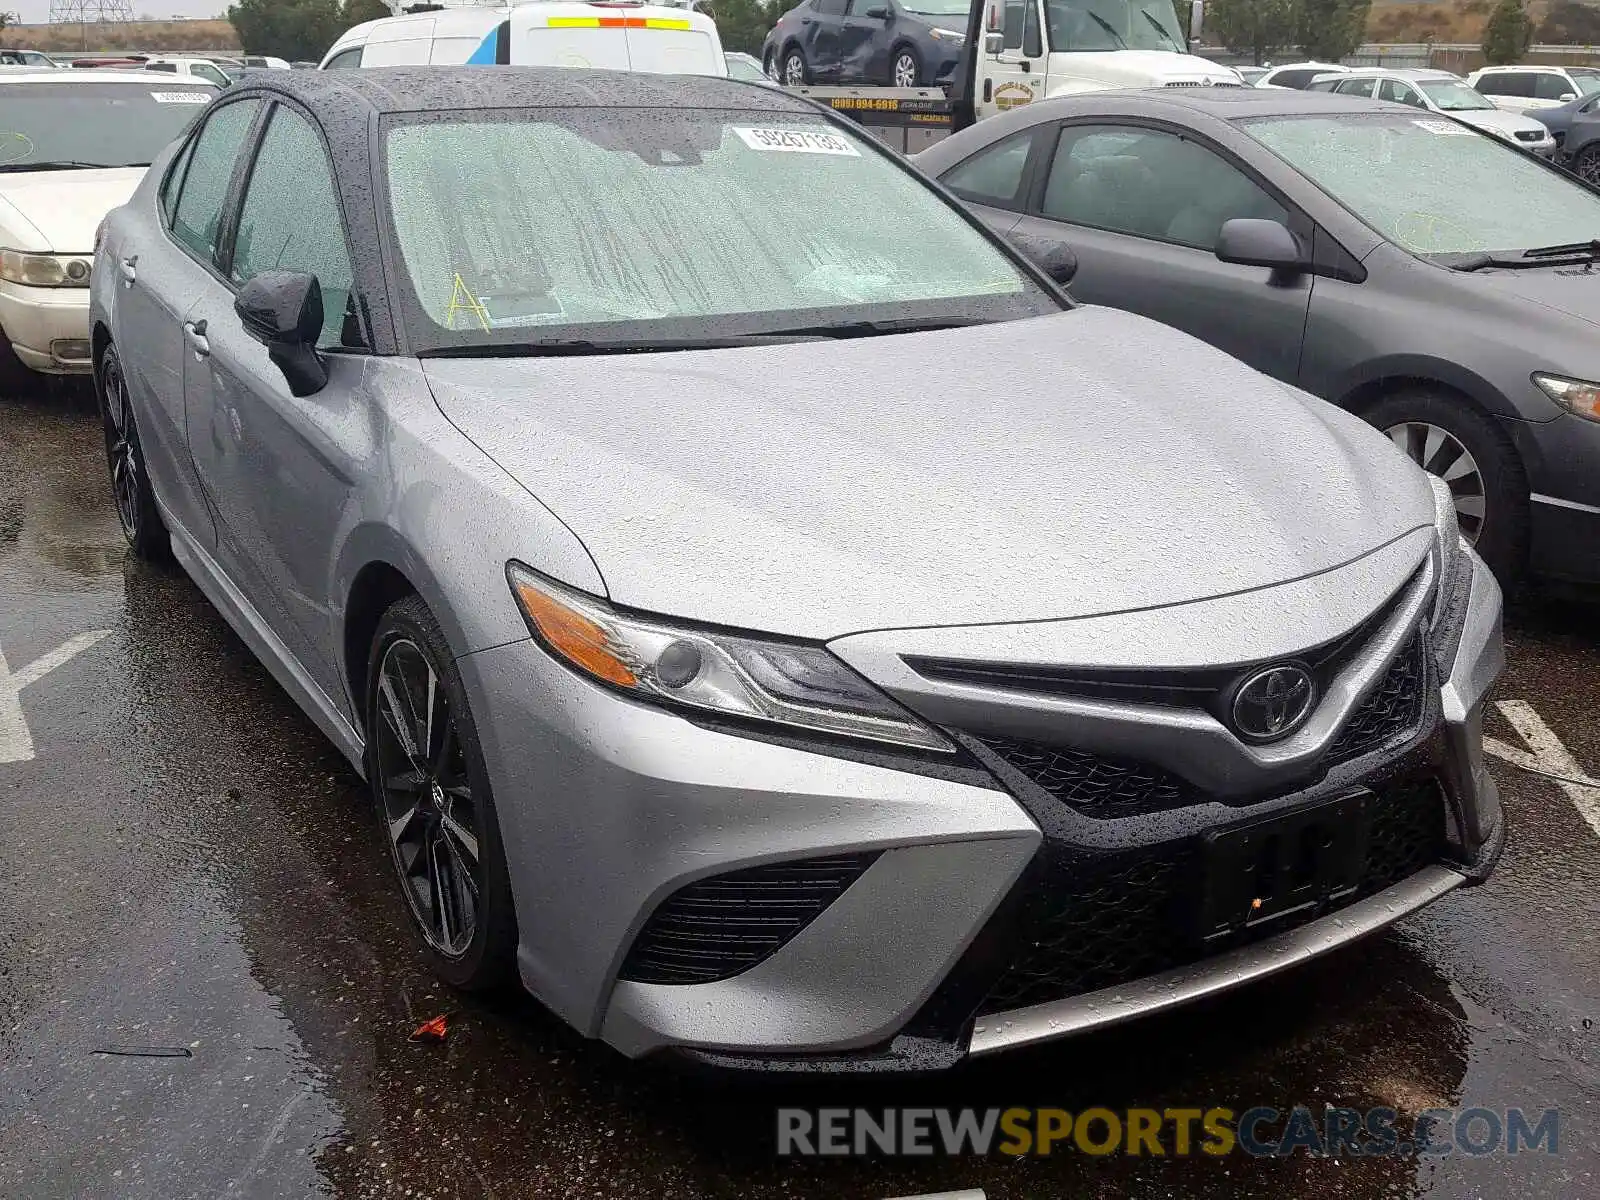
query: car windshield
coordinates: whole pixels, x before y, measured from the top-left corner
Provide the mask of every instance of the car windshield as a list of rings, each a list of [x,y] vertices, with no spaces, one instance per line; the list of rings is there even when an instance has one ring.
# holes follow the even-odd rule
[[[1060,310],[1061,305],[917,176],[860,137],[811,114],[577,109],[445,114],[390,119],[383,136],[390,209],[409,290],[401,299],[419,352],[581,340],[592,349],[662,341],[693,343],[753,335],[811,333],[1002,320]]]
[[[1050,50],[1059,52],[1133,49],[1187,52],[1188,47],[1171,0],[1045,0]]]
[[[1241,127],[1385,237],[1415,254],[1430,255],[1512,252],[1539,247],[1585,243],[1600,237],[1600,197],[1563,175],[1485,135],[1445,118],[1382,113],[1313,117],[1271,117],[1240,120]]]
[[[1483,95],[1461,81],[1445,79],[1415,81],[1416,85],[1439,110],[1446,111],[1464,111],[1490,109],[1495,107]]]
[[[153,77],[149,83],[99,82],[78,77],[70,82],[0,83],[0,171],[9,172],[76,167],[148,165],[167,144],[177,137],[216,92],[207,84]]]

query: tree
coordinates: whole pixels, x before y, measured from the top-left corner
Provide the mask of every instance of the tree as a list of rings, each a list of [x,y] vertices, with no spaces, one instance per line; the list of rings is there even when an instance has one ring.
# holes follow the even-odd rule
[[[1538,41],[1548,44],[1577,45],[1600,45],[1600,10],[1578,0],[1554,0],[1537,30]]]
[[[793,6],[794,0],[713,0],[700,6],[716,23],[720,39],[725,50],[745,52],[759,57],[765,37],[782,13]]]
[[[1352,52],[1363,42],[1371,0],[1302,0],[1300,5],[1298,44],[1309,58],[1335,63]]]
[[[337,0],[240,0],[227,10],[227,17],[237,33],[245,53],[280,57],[292,60],[318,60],[347,25]]]
[[[1520,0],[1499,0],[1486,23],[1482,46],[1486,62],[1491,65],[1513,63],[1521,58],[1532,41],[1533,29],[1532,22],[1523,8]]]
[[[1299,0],[1211,0],[1206,9],[1205,19],[1208,29],[1216,34],[1226,48],[1234,53],[1251,55],[1253,63],[1260,64],[1276,49],[1294,44],[1298,32]]]
[[[344,0],[342,8],[342,18],[346,27],[351,27],[371,20],[391,17],[393,14],[386,0]]]

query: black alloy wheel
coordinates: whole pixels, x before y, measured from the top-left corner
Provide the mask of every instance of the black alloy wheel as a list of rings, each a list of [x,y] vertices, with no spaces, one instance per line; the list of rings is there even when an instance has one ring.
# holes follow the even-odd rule
[[[409,910],[439,974],[458,988],[477,990],[498,984],[507,975],[515,945],[515,924],[501,846],[476,737],[457,672],[435,621],[418,597],[399,600],[383,617],[373,648],[369,676],[369,774],[379,817]]]
[[[108,346],[102,357],[98,374],[98,396],[115,507],[124,536],[136,556],[147,561],[165,561],[170,555],[170,540],[155,503],[120,357],[115,348]]]

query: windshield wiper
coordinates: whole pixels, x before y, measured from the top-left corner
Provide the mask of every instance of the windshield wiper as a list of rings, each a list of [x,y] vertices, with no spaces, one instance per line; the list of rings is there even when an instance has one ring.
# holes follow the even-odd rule
[[[964,317],[947,318],[908,318],[893,320],[860,320],[829,323],[772,331],[762,336],[781,337],[808,336],[830,338],[849,338],[957,328],[993,323],[987,319]]]
[[[555,338],[520,342],[449,345],[420,350],[418,358],[456,358],[549,357],[641,353],[661,353],[728,348],[808,340],[821,340],[821,333],[808,338],[797,332],[783,331],[779,333],[739,334],[698,338],[609,340]]]
[[[1600,239],[1594,239],[1586,242],[1562,244],[1523,250],[1521,254],[1524,259],[1573,258],[1580,257],[1595,258],[1600,256]]]
[[[1091,10],[1084,9],[1085,14],[1098,25],[1109,35],[1115,39],[1119,48],[1127,48],[1126,41],[1109,22]]]
[[[107,163],[70,160],[51,160],[47,161],[0,164],[0,172],[24,172],[87,169],[107,169],[123,167],[148,167],[150,163]]]
[[[1176,51],[1184,52],[1177,42],[1161,23],[1146,10],[1140,9],[1140,13],[1147,21]]]

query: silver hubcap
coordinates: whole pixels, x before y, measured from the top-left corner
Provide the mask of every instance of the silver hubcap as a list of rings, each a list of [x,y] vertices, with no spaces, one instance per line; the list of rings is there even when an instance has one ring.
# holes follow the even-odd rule
[[[804,62],[798,55],[791,55],[785,62],[784,74],[786,83],[790,86],[798,86],[804,84]]]
[[[470,946],[477,926],[481,889],[476,811],[457,728],[446,693],[424,652],[415,643],[403,637],[390,644],[380,662],[375,736],[375,762],[387,834],[407,899],[428,943],[451,958],[465,953]]]
[[[897,87],[911,87],[916,85],[916,61],[910,54],[901,54],[896,58],[894,66],[894,82]]]
[[[1480,468],[1466,447],[1448,431],[1424,422],[1406,422],[1389,427],[1386,431],[1392,442],[1425,470],[1445,481],[1453,494],[1460,531],[1469,543],[1475,543],[1482,529],[1485,516],[1485,488]]]

